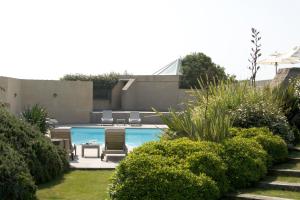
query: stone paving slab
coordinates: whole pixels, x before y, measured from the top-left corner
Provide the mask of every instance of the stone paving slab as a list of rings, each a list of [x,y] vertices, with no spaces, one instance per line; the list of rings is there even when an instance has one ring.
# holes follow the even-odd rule
[[[97,150],[95,149],[85,149],[85,157],[82,157],[81,154],[81,145],[77,145],[77,155],[74,160],[73,162],[72,160],[68,163],[70,163],[70,167],[74,169],[115,169],[116,167],[119,163],[124,157],[117,156],[115,157],[109,157],[108,161],[106,162],[104,159],[102,162],[100,158],[97,158]],[[129,149],[130,152],[133,149]],[[100,156],[101,154],[101,149],[100,151]]]
[[[274,197],[267,196],[252,194],[246,193],[242,193],[240,194],[231,194],[227,196],[231,198],[232,199],[239,199],[256,200],[293,200],[291,199],[286,198]]]
[[[300,191],[300,184],[298,183],[290,183],[278,181],[274,181],[270,182],[261,182],[257,185],[261,188],[278,189],[280,189],[292,191]]]
[[[300,177],[300,170],[286,169],[271,169],[269,170],[270,174],[275,174],[280,175],[291,176]]]

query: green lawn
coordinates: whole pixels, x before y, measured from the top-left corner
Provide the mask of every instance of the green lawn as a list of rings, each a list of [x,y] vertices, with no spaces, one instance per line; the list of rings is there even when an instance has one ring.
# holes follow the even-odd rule
[[[300,192],[286,191],[282,190],[278,190],[262,189],[247,189],[249,190],[245,190],[241,191],[244,193],[248,193],[260,195],[276,197],[286,198],[295,199],[300,199]]]
[[[109,179],[114,171],[110,170],[72,170],[64,175],[64,176],[58,179],[53,181],[46,184],[39,185],[39,190],[38,188],[37,195],[38,199],[43,200],[81,200],[85,199],[90,200],[101,200],[108,199],[107,188],[109,183]]]

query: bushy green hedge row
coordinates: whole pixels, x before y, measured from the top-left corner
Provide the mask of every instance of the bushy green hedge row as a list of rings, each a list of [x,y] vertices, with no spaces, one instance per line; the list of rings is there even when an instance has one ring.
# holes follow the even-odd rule
[[[0,140],[0,198],[2,200],[8,200],[19,199],[30,200],[35,198],[36,187],[34,183],[33,179],[23,158],[21,155],[7,144]]]
[[[29,196],[35,188],[33,183],[39,184],[40,183],[46,182],[62,174],[68,167],[67,155],[65,151],[55,146],[51,143],[50,139],[46,137],[34,127],[24,121],[20,120],[3,109],[0,109],[0,142],[6,144],[10,150],[14,150],[14,153],[8,155],[16,158],[9,162],[5,162],[1,163],[1,169],[12,169],[12,171],[5,172],[13,175],[14,165],[19,165],[20,169],[15,169],[21,171],[20,176],[24,179],[22,184],[29,189],[23,190],[25,194],[26,190]],[[9,179],[5,179],[2,183],[0,190],[5,192],[6,191],[5,187],[11,184]],[[11,191],[14,195],[18,195],[19,192],[18,187],[12,187],[11,190],[15,189],[17,190]],[[7,189],[7,195],[12,195]]]
[[[113,178],[109,190],[112,200],[143,199],[213,199],[218,199],[228,191],[249,186],[260,180],[267,173],[268,162],[271,156],[273,162],[279,162],[287,156],[284,152],[288,149],[283,140],[279,136],[274,136],[266,129],[256,129],[245,130],[234,129],[231,131],[232,137],[219,144],[213,142],[193,141],[186,138],[171,140],[163,140],[155,142],[149,142],[137,148],[124,159],[117,168]],[[275,152],[280,152],[277,158]],[[285,150],[278,150],[281,148]]]
[[[286,143],[282,140],[280,136],[274,135],[272,133],[268,128],[252,128],[246,129],[236,128],[232,128],[231,130],[230,128],[231,135],[234,136],[246,138],[252,138],[258,142],[264,149],[268,154],[268,165],[271,166],[271,165],[285,161],[288,155],[288,151]]]

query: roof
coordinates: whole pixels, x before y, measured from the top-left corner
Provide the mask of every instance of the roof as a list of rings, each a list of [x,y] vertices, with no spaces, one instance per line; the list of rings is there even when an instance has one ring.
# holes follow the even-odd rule
[[[176,59],[176,60],[165,66],[154,73],[153,75],[182,75],[181,66],[182,66],[181,63],[181,59]]]

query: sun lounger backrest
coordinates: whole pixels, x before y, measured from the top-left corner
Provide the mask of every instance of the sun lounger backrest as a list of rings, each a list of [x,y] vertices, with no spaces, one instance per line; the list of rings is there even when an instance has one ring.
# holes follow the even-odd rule
[[[112,111],[110,110],[104,110],[103,113],[103,118],[106,119],[111,119],[112,117]]]
[[[51,133],[51,139],[64,139],[69,141],[65,143],[65,149],[67,150],[71,150],[72,143],[71,138],[70,130],[66,130],[52,129],[50,135]]]
[[[123,128],[119,128],[121,129],[105,129],[105,143],[106,149],[111,150],[123,150],[125,146],[125,129]]]
[[[133,119],[140,119],[140,116],[138,111],[133,111],[131,112],[130,113],[130,118]]]

